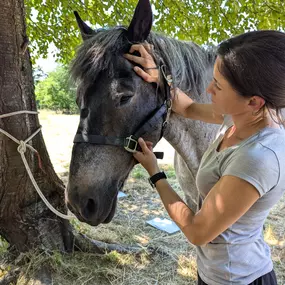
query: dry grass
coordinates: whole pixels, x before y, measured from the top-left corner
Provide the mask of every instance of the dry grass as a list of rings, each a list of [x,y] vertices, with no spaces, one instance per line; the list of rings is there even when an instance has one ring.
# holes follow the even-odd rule
[[[122,254],[114,252],[103,255],[80,253],[68,254],[64,255],[56,252],[52,253],[30,253],[22,258],[27,258],[31,261],[22,268],[22,273],[17,285],[33,284],[38,269],[47,266],[51,269],[54,285],[103,285],[107,284],[116,285],[122,284],[126,285],[143,284],[177,285],[196,284],[196,272],[195,249],[180,232],[172,235],[160,231],[146,224],[147,220],[156,217],[168,217],[157,193],[150,187],[147,181],[147,174],[141,166],[136,166],[132,172],[123,190],[128,196],[119,200],[116,215],[110,224],[91,227],[76,220],[71,221],[75,228],[79,231],[94,239],[115,243],[158,247],[169,254],[163,255],[158,254],[148,255],[144,253],[140,255]],[[49,112],[41,112],[41,122],[44,128],[43,132],[51,158],[60,177],[66,183],[68,167],[73,136],[77,127],[77,116],[54,115]],[[273,210],[267,220],[265,235],[266,241],[270,244],[275,268],[278,278],[278,284],[285,285],[285,221],[284,212],[285,196],[282,200]],[[6,244],[0,240],[0,256],[2,263],[0,261],[0,277],[6,274],[10,268],[10,264],[1,258],[6,250]],[[162,166],[168,174],[170,182],[177,192],[182,195],[181,191],[175,177],[172,165],[168,164]],[[167,160],[173,155],[173,151],[169,151]],[[167,152],[164,141],[163,149]]]

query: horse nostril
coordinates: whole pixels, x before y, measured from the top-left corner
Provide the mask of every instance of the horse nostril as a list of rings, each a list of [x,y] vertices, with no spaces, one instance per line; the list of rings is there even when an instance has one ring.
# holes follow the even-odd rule
[[[95,211],[95,203],[93,199],[88,199],[88,201],[86,207],[88,212],[91,213]]]
[[[85,207],[83,207],[82,212],[82,216],[86,219],[88,220],[89,219],[94,215],[96,211],[96,207],[95,202],[93,199],[89,198],[86,203]]]

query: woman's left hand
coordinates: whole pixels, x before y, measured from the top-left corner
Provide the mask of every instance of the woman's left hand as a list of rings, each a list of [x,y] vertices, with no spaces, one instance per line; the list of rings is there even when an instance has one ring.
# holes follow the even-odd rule
[[[155,83],[159,84],[159,70],[154,60],[152,53],[153,46],[149,44],[135,44],[131,46],[131,48],[128,54],[124,54],[124,57],[129,60],[137,64],[142,65],[143,69],[137,66],[134,67],[134,71],[147,82],[151,83]],[[140,56],[133,55],[134,52],[139,52]]]
[[[153,152],[152,149],[152,142],[145,141],[141,138],[139,138],[138,141],[140,146],[142,150],[141,152],[139,151],[135,152],[134,155],[135,159],[147,170],[150,176],[151,176],[159,172],[160,171],[158,166],[156,157]]]

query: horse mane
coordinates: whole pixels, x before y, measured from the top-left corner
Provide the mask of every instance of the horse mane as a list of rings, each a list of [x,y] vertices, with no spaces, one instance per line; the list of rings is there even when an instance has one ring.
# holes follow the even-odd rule
[[[148,41],[155,46],[155,54],[162,58],[163,61],[169,70],[172,76],[175,85],[184,91],[185,93],[190,94],[195,98],[205,91],[208,84],[207,76],[209,68],[212,70],[216,56],[215,50],[212,48],[203,48],[192,42],[181,41],[171,38],[154,33],[151,33],[149,37]]]
[[[208,83],[206,75],[209,69],[213,67],[215,58],[215,50],[203,48],[191,42],[180,41],[152,32],[151,32],[148,38],[147,42],[155,47],[153,54],[157,62],[165,64],[172,75],[175,86],[179,87],[186,93],[191,93],[194,98],[204,92]],[[93,84],[98,75],[101,71],[108,70],[110,75],[114,73],[114,67],[112,63],[113,56],[118,54],[127,53],[132,43],[127,40],[127,30],[123,26],[111,29],[100,29],[91,37],[83,42],[79,48],[76,56],[71,65],[71,77],[78,83]]]

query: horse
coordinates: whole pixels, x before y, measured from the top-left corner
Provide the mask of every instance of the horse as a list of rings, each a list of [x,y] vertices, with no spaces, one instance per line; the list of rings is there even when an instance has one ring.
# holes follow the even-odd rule
[[[136,149],[136,133],[156,145],[162,135],[175,149],[174,165],[178,181],[185,194],[185,199],[190,208],[196,211],[199,203],[198,194],[195,182],[195,178],[201,158],[217,131],[218,126],[183,118],[172,112],[166,102],[169,102],[167,81],[161,80],[160,84],[147,83],[133,71],[134,64],[123,57],[134,43],[149,43],[154,47],[153,54],[156,62],[162,70],[172,75],[174,85],[180,88],[194,100],[203,103],[211,102],[209,96],[206,92],[206,87],[212,78],[213,67],[216,56],[215,50],[201,47],[192,42],[182,42],[151,31],[152,23],[152,12],[149,0],[139,0],[131,22],[128,27],[119,26],[114,28],[92,30],[75,11],[76,18],[83,40],[71,65],[71,74],[77,85],[77,96],[76,101],[80,111],[80,120],[72,151],[68,183],[66,191],[66,202],[69,209],[76,215],[79,220],[94,226],[111,221],[115,213],[118,191],[122,189],[131,170],[137,163],[132,154]]]

